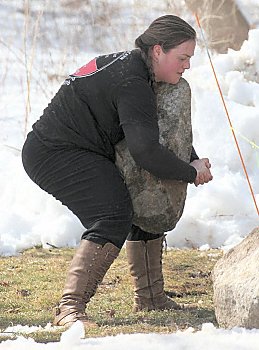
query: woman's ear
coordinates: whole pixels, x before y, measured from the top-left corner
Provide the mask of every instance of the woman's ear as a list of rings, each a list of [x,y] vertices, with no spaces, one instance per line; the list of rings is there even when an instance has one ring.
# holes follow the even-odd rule
[[[158,61],[162,51],[162,47],[161,46],[157,44],[158,45],[154,45],[152,49],[152,55],[155,62],[159,62]]]

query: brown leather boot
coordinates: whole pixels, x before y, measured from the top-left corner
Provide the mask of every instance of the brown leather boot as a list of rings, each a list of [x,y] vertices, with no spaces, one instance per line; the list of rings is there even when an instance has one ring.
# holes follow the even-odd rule
[[[53,323],[56,326],[70,326],[78,320],[80,320],[84,323],[85,327],[98,326],[90,321],[85,313],[85,308],[90,299],[95,293],[98,285],[102,280],[107,271],[114,260],[118,256],[120,249],[110,243],[108,243],[103,246],[87,240],[82,240],[72,260],[68,273],[62,297],[56,310],[56,314]]]
[[[162,255],[164,236],[157,239],[146,241],[126,241],[126,250],[131,276],[132,274],[135,295],[134,296],[134,310],[135,312],[143,310],[151,311],[152,310],[163,310],[168,309],[175,310],[183,308],[167,296],[164,291],[164,281],[162,271]]]

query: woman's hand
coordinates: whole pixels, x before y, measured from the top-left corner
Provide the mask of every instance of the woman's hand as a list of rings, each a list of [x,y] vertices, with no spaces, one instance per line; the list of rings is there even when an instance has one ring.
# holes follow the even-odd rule
[[[195,160],[189,164],[192,166],[196,169],[197,173],[196,179],[195,179],[194,183],[196,187],[199,185],[204,185],[202,184],[207,183],[213,179],[213,177],[210,171],[211,165],[208,158],[201,158],[203,159],[199,159]]]

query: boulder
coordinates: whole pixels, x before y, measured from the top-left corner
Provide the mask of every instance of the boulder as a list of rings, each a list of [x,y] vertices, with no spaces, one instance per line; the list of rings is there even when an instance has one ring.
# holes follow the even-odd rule
[[[225,254],[216,264],[213,270],[212,274],[214,293],[214,300],[216,317],[220,327],[231,328],[236,326],[250,329],[255,328],[259,328],[259,227],[257,227],[239,244]]]
[[[125,139],[116,145],[116,162],[125,180],[131,196],[135,213],[133,223],[141,228],[145,231],[153,233],[161,233],[173,229],[180,218],[182,214],[186,197],[187,183],[171,180],[160,180],[143,169],[136,165],[127,148]],[[171,150],[175,152],[178,157],[185,161],[189,162],[190,158],[192,143],[191,112],[191,93],[189,85],[182,77],[178,84],[174,85],[165,83],[158,84],[156,91],[157,97],[158,115],[158,119],[160,135],[160,142]]]

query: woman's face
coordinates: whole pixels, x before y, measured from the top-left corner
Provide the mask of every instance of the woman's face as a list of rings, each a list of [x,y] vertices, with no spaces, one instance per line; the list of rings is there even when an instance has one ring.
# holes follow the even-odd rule
[[[155,76],[155,80],[158,82],[160,81],[169,83],[173,84],[177,84],[185,70],[190,68],[190,59],[194,54],[195,47],[196,43],[195,40],[188,40],[165,53],[160,45],[155,45],[152,50],[153,64],[153,68]]]

